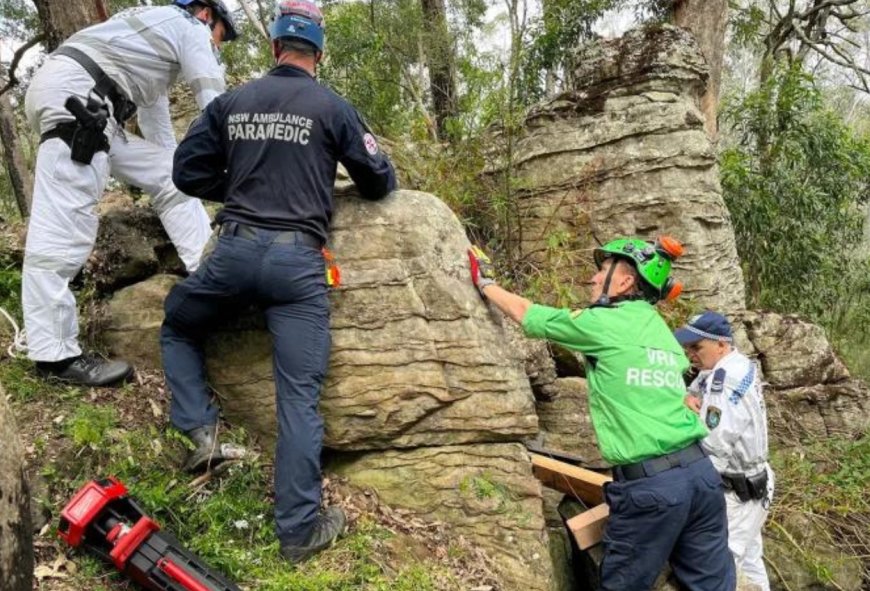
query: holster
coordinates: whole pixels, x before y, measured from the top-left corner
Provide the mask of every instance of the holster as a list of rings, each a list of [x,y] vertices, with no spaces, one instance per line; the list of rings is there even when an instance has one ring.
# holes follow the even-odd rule
[[[71,148],[71,159],[82,164],[90,164],[95,154],[100,151],[109,151],[109,141],[105,134],[105,130],[109,116],[108,108],[101,102],[93,99],[89,100],[87,105],[83,104],[78,97],[70,96],[65,103],[65,107],[75,118],[74,122],[62,123],[42,135],[41,142],[57,137],[63,140]]]
[[[747,478],[745,474],[723,474],[722,478],[726,488],[733,491],[741,502],[747,502],[751,500],[761,500],[767,497],[767,493],[768,475],[767,470],[763,470],[757,474]]]
[[[767,497],[768,479],[768,473],[766,469],[753,476],[747,478],[747,483],[751,499],[760,500]]]

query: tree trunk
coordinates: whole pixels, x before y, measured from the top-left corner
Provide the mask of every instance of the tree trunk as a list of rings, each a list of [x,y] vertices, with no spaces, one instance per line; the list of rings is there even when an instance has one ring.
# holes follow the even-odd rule
[[[32,577],[34,565],[32,539],[32,528],[29,504],[29,491],[25,475],[23,453],[12,413],[6,401],[5,391],[0,386],[0,447],[3,451],[0,455],[0,580],[3,591],[30,591],[32,587]]]
[[[0,95],[0,143],[2,143],[4,163],[9,176],[12,188],[21,217],[25,218],[29,215],[32,190],[32,177],[22,157],[15,120],[15,115],[9,99],[8,93]]]
[[[33,0],[40,18],[45,36],[45,47],[47,52],[52,52],[67,38],[77,31],[90,25],[105,20],[108,14],[104,0]]]
[[[449,117],[455,115],[455,100],[456,92],[453,71],[453,49],[447,24],[446,11],[444,0],[421,0],[422,11],[425,20],[429,25],[429,41],[426,55],[430,81],[430,86],[437,129],[439,136],[443,138],[444,134],[444,122]]]
[[[718,135],[717,113],[725,46],[725,36],[727,21],[728,0],[674,0],[674,21],[677,26],[684,28],[693,33],[707,62],[710,72],[706,92],[702,98],[701,107],[705,117],[705,127],[709,137],[715,141]]]

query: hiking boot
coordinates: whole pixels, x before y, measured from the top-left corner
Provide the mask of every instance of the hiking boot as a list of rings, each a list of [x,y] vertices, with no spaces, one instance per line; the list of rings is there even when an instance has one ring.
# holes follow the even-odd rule
[[[131,364],[122,360],[108,360],[94,353],[87,353],[70,359],[54,362],[36,362],[37,373],[43,377],[88,387],[113,385],[127,380],[133,376],[133,368]]]
[[[216,425],[208,425],[191,430],[186,434],[196,447],[188,452],[183,469],[185,472],[192,473],[204,472],[221,463],[225,460],[218,441],[216,431]]]
[[[282,545],[280,550],[283,557],[292,564],[301,563],[320,551],[330,546],[343,534],[346,527],[346,517],[341,508],[333,506],[328,508],[317,517],[311,532],[304,545],[295,546],[291,545]]]

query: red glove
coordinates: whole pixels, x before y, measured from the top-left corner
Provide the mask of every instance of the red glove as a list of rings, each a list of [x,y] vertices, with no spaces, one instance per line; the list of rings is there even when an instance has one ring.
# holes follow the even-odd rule
[[[495,274],[492,262],[485,252],[475,245],[467,250],[470,264],[471,278],[473,283],[483,297],[483,290],[486,286],[495,284]]]

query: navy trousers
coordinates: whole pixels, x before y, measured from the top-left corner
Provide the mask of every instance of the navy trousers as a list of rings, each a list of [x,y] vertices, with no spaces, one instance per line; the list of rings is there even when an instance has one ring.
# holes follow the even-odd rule
[[[197,271],[172,289],[165,302],[165,318],[161,333],[161,346],[166,379],[172,394],[171,421],[179,430],[186,431],[217,422],[218,409],[211,403],[211,393],[206,381],[203,346],[210,328],[223,319],[253,304],[262,308],[273,340],[273,370],[277,393],[278,436],[275,457],[275,514],[277,534],[282,544],[299,545],[305,541],[319,511],[321,498],[320,456],[323,436],[323,423],[318,411],[319,392],[327,369],[330,344],[329,313],[323,256],[320,249],[304,244],[302,240],[287,241],[287,234],[258,229],[253,237],[234,236],[235,226],[231,223],[229,231],[220,236],[215,251],[203,261]]]
[[[677,578],[688,591],[732,591],[737,587],[734,562],[728,547],[727,519],[723,482],[707,456],[688,465],[673,468],[650,477],[607,483],[604,494],[611,513],[603,536],[604,556],[601,565],[601,589],[605,591],[643,591],[651,588],[666,562],[670,563]]]

